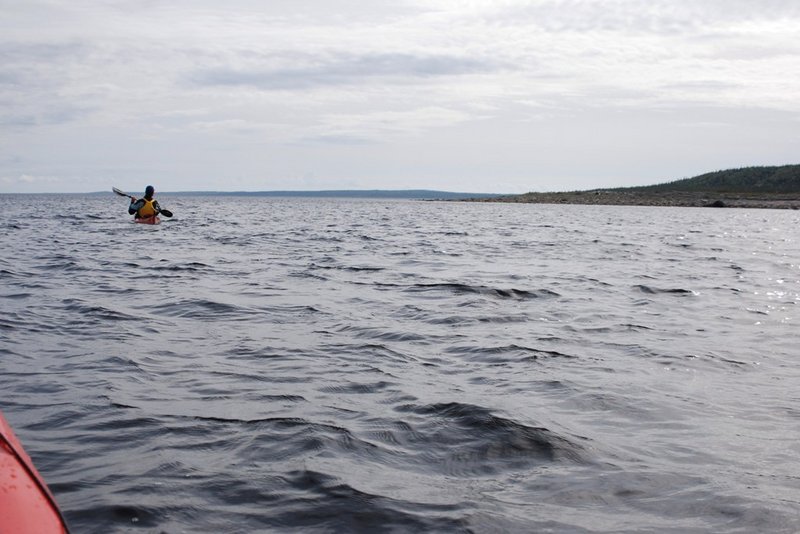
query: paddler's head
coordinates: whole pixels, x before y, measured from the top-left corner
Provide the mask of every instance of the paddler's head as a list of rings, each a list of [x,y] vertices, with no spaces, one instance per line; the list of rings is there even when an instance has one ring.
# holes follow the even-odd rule
[[[144,195],[146,199],[150,200],[153,198],[154,192],[154,188],[152,185],[148,185],[145,191],[145,195]]]

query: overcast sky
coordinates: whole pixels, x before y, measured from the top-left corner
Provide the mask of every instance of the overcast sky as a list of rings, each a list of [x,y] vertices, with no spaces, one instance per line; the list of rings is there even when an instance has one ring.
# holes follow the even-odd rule
[[[151,182],[160,191],[199,190],[433,189],[507,193],[653,184],[730,167],[800,163],[800,1],[794,0],[247,0],[0,0],[0,192],[108,191],[112,185],[138,192]]]

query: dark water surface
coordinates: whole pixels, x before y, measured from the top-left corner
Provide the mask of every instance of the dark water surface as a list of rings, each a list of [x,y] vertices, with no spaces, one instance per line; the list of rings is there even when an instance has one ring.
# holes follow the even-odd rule
[[[177,216],[155,228],[129,223],[123,199],[101,196],[0,196],[0,305],[0,406],[50,484],[75,532],[798,532],[800,525],[800,380],[797,326],[800,297],[800,213],[791,211],[477,204],[355,200],[165,197],[160,200]],[[76,220],[69,212],[94,214]]]

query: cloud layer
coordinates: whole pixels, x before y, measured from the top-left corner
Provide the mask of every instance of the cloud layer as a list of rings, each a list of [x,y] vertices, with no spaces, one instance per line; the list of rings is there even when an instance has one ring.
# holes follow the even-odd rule
[[[80,188],[105,189],[111,179],[135,189],[145,181],[159,181],[159,189],[226,189],[235,180],[237,189],[280,189],[330,187],[397,188],[415,187],[508,192],[653,183],[724,167],[795,162],[800,112],[800,43],[800,5],[793,1],[687,0],[436,0],[396,2],[263,2],[236,0],[224,5],[209,1],[162,2],[33,0],[22,3],[0,0],[3,17],[0,47],[0,191],[71,190],[79,177]],[[47,176],[47,180],[13,178]]]

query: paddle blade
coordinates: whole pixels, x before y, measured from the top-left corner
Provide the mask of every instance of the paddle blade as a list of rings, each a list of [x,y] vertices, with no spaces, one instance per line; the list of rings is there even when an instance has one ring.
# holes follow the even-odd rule
[[[170,218],[174,215],[173,214],[170,210],[165,209],[161,209],[160,212],[160,214]]]
[[[112,191],[118,195],[130,198],[134,198],[130,195],[126,193],[115,187],[112,187]]]

